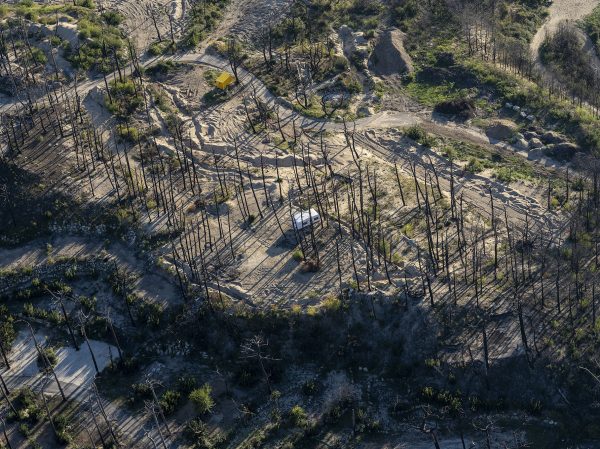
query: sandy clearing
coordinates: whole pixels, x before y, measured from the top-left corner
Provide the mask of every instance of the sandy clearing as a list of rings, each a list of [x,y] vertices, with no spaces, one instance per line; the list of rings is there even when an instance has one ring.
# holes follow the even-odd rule
[[[54,370],[67,395],[86,387],[94,380],[96,374],[91,354],[84,342],[80,341],[81,346],[79,352],[71,346],[60,347],[56,351],[58,362]],[[10,385],[21,386],[25,384],[34,386],[41,377],[37,363],[37,352],[34,341],[28,330],[22,330],[18,335],[10,355],[11,369],[5,372],[4,377]],[[90,344],[100,371],[107,367],[112,359],[118,358],[118,352],[116,347],[100,341],[90,340]],[[39,345],[43,347],[47,346],[47,341],[50,337],[49,332],[39,329],[35,336]],[[58,388],[53,381],[48,383],[45,391],[51,394],[58,394]]]
[[[38,240],[29,244],[10,249],[3,249],[0,253],[0,267],[8,269],[13,269],[21,267],[36,266],[47,262],[50,256],[54,258],[75,258],[98,253],[101,249],[100,243],[92,243],[82,238],[62,236],[54,239]],[[47,243],[51,245],[51,251],[48,251]]]

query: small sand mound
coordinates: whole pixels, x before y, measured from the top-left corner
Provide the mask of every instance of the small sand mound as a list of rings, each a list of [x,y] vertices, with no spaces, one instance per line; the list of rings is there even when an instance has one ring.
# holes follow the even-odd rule
[[[404,47],[404,33],[397,29],[390,29],[381,33],[370,59],[370,65],[375,73],[380,76],[387,76],[404,74],[413,72],[413,65],[410,57]]]

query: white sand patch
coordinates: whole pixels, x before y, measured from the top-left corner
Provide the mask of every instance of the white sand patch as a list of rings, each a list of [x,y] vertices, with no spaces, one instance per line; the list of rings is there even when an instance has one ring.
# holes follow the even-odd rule
[[[58,360],[55,371],[60,383],[67,394],[87,386],[94,380],[96,373],[91,354],[84,341],[80,341],[80,348],[78,352],[73,346],[66,346],[55,349]],[[37,362],[38,356],[34,341],[29,331],[24,330],[19,333],[10,355],[11,369],[6,371],[4,375],[9,384],[22,386],[34,384],[40,377],[40,372]],[[90,345],[95,357],[100,372],[109,365],[111,354],[114,360],[119,356],[116,347],[100,341],[90,340]],[[39,330],[34,336],[41,347],[48,347],[48,334]],[[46,390],[50,393],[57,393],[58,389],[55,382],[50,382]]]

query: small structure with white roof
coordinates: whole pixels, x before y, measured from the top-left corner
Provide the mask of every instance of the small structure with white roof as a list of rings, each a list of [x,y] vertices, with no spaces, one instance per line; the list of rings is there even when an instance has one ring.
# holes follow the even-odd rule
[[[319,214],[316,210],[311,208],[311,209],[303,211],[296,212],[293,216],[293,225],[296,230],[301,230],[312,225],[319,223],[321,219]]]

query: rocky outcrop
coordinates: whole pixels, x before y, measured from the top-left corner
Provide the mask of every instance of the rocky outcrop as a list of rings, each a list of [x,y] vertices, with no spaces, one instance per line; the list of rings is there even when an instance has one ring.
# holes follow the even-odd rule
[[[514,137],[515,133],[515,125],[513,124],[501,121],[496,121],[489,125],[486,130],[486,134],[488,138],[501,141],[508,140]]]
[[[474,101],[471,99],[456,99],[458,100],[453,100],[441,102],[437,104],[434,109],[435,112],[447,115],[452,115],[457,117],[463,120],[467,120],[475,116],[476,109]]]
[[[404,33],[397,29],[393,28],[385,31],[380,34],[377,42],[369,60],[369,66],[374,73],[379,76],[389,76],[406,74],[414,71],[412,60],[404,46]]]
[[[543,143],[540,139],[536,138],[533,138],[529,140],[529,147],[532,149],[538,149],[544,147]]]
[[[339,30],[339,36],[342,43],[343,51],[344,55],[348,58],[352,58],[353,53],[358,50],[366,50],[367,45],[367,41],[364,36],[363,32],[354,32],[351,28],[346,25],[342,25]]]
[[[552,131],[549,131],[544,133],[540,136],[540,140],[546,145],[551,144],[556,144],[561,143],[568,142],[568,139],[560,134],[556,132]]]
[[[545,147],[545,154],[550,157],[559,161],[568,161],[572,159],[575,155],[577,153],[581,151],[581,148],[577,145],[572,143],[566,142],[562,142],[564,143],[551,144]]]

